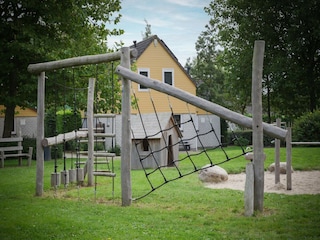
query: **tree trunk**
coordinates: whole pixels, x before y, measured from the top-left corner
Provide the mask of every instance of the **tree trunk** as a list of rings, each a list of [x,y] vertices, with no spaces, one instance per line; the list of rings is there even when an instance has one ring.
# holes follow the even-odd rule
[[[11,137],[11,133],[14,129],[14,121],[15,105],[5,105],[6,109],[5,112],[4,127],[3,134],[3,138],[10,137]]]
[[[309,92],[309,108],[310,112],[313,112],[317,107],[317,102],[316,91],[317,91],[315,82],[316,82],[314,71],[314,64],[315,66],[314,62],[311,67],[310,65],[308,72]]]

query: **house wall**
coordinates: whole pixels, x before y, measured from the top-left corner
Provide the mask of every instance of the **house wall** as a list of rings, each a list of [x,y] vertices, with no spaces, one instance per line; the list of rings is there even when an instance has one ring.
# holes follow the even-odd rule
[[[140,144],[136,147],[134,141],[133,139],[132,144],[131,167],[131,169],[142,169],[142,167],[140,161],[140,157],[142,158],[147,157],[142,161],[143,167],[143,168],[148,169],[154,169],[158,167],[158,165],[164,165],[164,151],[156,152],[155,151],[153,155],[148,156],[150,153],[150,151],[143,151]],[[159,138],[155,139],[149,139],[149,143],[150,147],[153,151],[156,150],[160,149],[161,145],[161,140],[162,139]],[[137,139],[136,141],[142,141],[141,139]],[[140,151],[139,153],[138,155],[138,151]]]
[[[198,115],[199,121],[199,135],[202,134],[209,132],[213,127],[217,137],[212,133],[205,135],[199,137],[200,141],[198,141],[198,148],[203,148],[201,147],[207,148],[219,146],[221,142],[221,136],[220,119],[218,116],[209,114],[211,115],[205,114],[207,115]],[[201,140],[202,146],[200,143]]]
[[[162,81],[163,69],[173,69],[174,73],[174,86],[178,88],[188,92],[194,95],[196,94],[196,88],[194,84],[187,76],[177,63],[161,44],[158,41],[155,45],[155,43],[150,44],[149,46],[138,59],[135,64],[138,70],[140,68],[146,69],[145,68],[149,69],[149,77],[153,79]],[[132,86],[138,99],[138,102],[141,113],[150,113],[154,112],[150,98],[150,93],[145,90],[139,90],[138,84],[133,82]],[[156,106],[157,112],[171,112],[169,104],[167,95],[156,91],[151,89],[151,95]],[[174,114],[186,113],[189,111],[195,114],[196,108],[190,105],[188,110],[186,107],[186,103],[182,101],[172,97],[170,97],[170,102],[173,108]],[[132,113],[137,113],[138,110],[132,109]]]

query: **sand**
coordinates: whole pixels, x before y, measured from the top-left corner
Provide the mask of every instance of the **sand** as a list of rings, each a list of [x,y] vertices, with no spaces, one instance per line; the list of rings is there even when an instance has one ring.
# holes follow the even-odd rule
[[[294,171],[292,174],[292,190],[287,190],[287,185],[286,174],[280,174],[280,183],[275,184],[275,174],[266,170],[264,180],[264,191],[266,192],[291,195],[300,194],[320,194],[320,171]],[[229,189],[240,190],[244,191],[245,182],[246,176],[244,172],[240,174],[228,174],[228,180],[224,182],[218,183],[205,183],[205,187],[216,189]]]

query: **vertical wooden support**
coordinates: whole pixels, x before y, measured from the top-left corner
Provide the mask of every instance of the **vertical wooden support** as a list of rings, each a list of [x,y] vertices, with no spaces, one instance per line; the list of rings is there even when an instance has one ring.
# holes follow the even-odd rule
[[[245,207],[245,211],[244,215],[247,216],[252,216],[254,212],[254,173],[252,161],[246,165],[246,177],[245,188],[244,197]]]
[[[276,137],[275,142],[275,184],[281,183],[280,182],[280,139],[277,139]],[[281,119],[277,118],[276,121],[276,123],[277,127],[281,127]]]
[[[263,211],[264,189],[264,159],[265,157],[263,151],[263,135],[262,112],[262,81],[263,63],[265,43],[264,41],[255,41],[254,46],[253,60],[252,67],[252,102],[253,120],[252,124],[253,134],[253,147],[254,157],[253,161],[254,167],[254,210]]]
[[[287,129],[286,146],[286,168],[287,186],[287,190],[292,190],[292,174],[291,170],[292,162],[292,138],[291,127],[288,127]]]
[[[43,194],[44,170],[44,150],[41,142],[43,138],[44,140],[44,115],[45,97],[45,72],[41,72],[38,76],[37,105],[37,134],[36,145],[37,149],[36,158],[36,191],[35,195],[38,196],[42,196]]]
[[[131,127],[130,118],[131,112],[130,108],[131,98],[131,93],[130,89],[131,81],[128,79],[122,78],[122,129],[121,146],[122,150],[121,157],[121,180],[122,202],[122,206],[127,206],[131,205],[132,200],[131,177]],[[121,66],[130,69],[130,50],[127,46],[121,49]]]
[[[87,108],[87,117],[88,137],[88,151],[87,168],[88,182],[88,186],[93,186],[94,182],[93,169],[94,171],[94,131],[93,122],[94,110],[93,112],[94,98],[95,78],[90,78],[89,81],[88,93]]]

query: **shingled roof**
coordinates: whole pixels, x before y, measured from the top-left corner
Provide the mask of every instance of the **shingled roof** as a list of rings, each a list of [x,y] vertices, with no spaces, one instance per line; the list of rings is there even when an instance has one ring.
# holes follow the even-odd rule
[[[155,39],[164,47],[169,54],[175,61],[177,64],[181,69],[194,84],[196,85],[194,80],[193,80],[189,74],[179,62],[177,58],[174,54],[165,43],[164,41],[160,39],[157,35],[154,35],[142,41],[138,42],[135,42],[134,40],[134,45],[130,46],[130,48],[136,48],[138,52],[137,59],[139,59],[139,58],[148,47],[151,43],[152,44]]]

